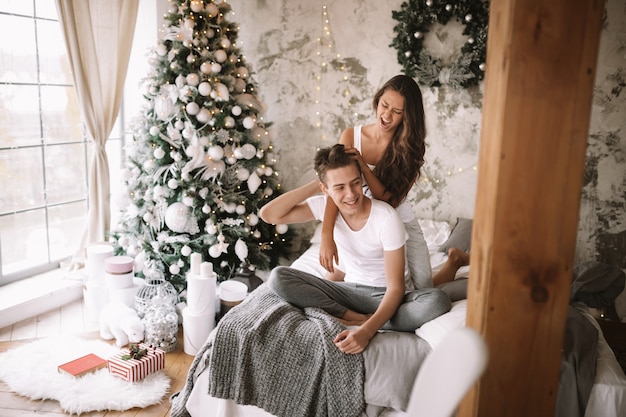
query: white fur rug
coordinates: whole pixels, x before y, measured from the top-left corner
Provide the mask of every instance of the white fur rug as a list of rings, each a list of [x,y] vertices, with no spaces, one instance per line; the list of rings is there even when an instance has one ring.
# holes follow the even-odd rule
[[[64,336],[40,340],[0,353],[0,380],[4,381],[13,392],[34,400],[45,399],[58,400],[63,411],[73,414],[80,414],[85,412],[109,410],[122,411],[137,407],[145,407],[162,401],[170,386],[170,380],[163,370],[150,375],[142,380],[134,383],[124,381],[109,374],[108,370],[104,368],[78,378],[57,372],[57,366],[86,354],[93,353],[106,359],[118,351],[117,347],[100,340],[86,340],[71,336]]]

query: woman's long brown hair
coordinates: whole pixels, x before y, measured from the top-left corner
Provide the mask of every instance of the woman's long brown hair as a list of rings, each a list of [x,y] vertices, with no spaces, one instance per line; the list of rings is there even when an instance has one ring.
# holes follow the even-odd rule
[[[373,103],[374,111],[376,112],[379,101],[384,92],[389,89],[396,91],[404,97],[405,101],[402,121],[374,170],[375,175],[393,196],[390,202],[395,206],[405,198],[421,174],[421,168],[424,163],[426,130],[425,123],[425,116],[421,91],[418,85],[412,78],[405,75],[397,75],[385,83],[374,96]]]

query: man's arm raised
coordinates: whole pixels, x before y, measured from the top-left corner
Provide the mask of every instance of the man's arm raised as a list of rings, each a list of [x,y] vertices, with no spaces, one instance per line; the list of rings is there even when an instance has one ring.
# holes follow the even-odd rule
[[[307,222],[315,219],[305,200],[310,197],[320,192],[319,180],[315,180],[311,182],[281,195],[264,205],[259,212],[260,217],[267,223],[272,224],[287,224]]]

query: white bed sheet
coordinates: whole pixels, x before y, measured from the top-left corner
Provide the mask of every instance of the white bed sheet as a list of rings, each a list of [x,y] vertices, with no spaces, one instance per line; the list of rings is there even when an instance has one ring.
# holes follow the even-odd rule
[[[598,343],[598,355],[596,375],[584,417],[626,417],[626,376],[621,368],[601,331]],[[203,373],[196,377],[193,390],[187,402],[187,408],[192,417],[276,417],[257,407],[248,405],[237,405],[234,401],[215,398],[207,395],[208,389],[208,376]],[[312,239],[312,246],[291,265],[297,268],[322,277],[325,271],[319,264],[318,258],[319,248],[319,241],[315,235]],[[431,231],[439,228],[438,224],[424,224],[420,222],[425,233],[431,256],[431,263],[434,273],[445,263],[446,254],[436,251],[444,233],[439,233],[436,239],[429,240],[428,235],[432,236]],[[431,346],[435,346],[441,336],[440,332],[424,332],[418,335],[426,340]],[[410,417],[406,413],[396,410],[386,410],[379,417]],[[456,277],[468,277],[469,266],[458,270]],[[600,330],[599,326],[588,310],[580,311]],[[464,307],[446,314],[458,314],[459,310],[465,312]],[[366,409],[361,417],[369,417]],[[439,230],[446,229],[444,224]],[[465,304],[460,303],[460,308]]]

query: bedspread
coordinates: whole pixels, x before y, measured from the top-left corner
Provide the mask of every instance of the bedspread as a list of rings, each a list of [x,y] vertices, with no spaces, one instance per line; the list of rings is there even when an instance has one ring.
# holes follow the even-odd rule
[[[207,358],[209,384],[207,394],[219,398],[231,399],[240,404],[255,405],[278,417],[341,416],[359,416],[365,405],[363,392],[364,380],[364,368],[362,355],[346,355],[340,352],[332,342],[336,334],[343,330],[343,325],[321,310],[314,308],[299,309],[283,301],[265,285],[261,285],[241,304],[233,309],[220,321],[207,345],[211,351]],[[172,417],[184,415],[177,410],[184,410],[185,389],[173,400]],[[175,406],[175,402],[183,402],[182,407]],[[195,360],[191,368],[198,367]],[[190,369],[191,376],[195,369]],[[204,356],[199,353],[196,358]]]

